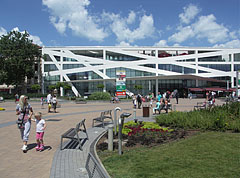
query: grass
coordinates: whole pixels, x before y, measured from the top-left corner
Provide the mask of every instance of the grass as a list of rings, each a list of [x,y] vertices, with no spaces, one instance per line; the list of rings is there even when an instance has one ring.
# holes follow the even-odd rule
[[[100,152],[98,154],[109,174],[114,178],[200,178],[204,177],[213,178],[235,178],[240,177],[240,133],[209,132],[201,133],[187,139],[180,140],[180,141],[153,147],[151,148],[145,147],[133,149],[126,151],[126,147],[124,154],[120,156],[115,152]]]

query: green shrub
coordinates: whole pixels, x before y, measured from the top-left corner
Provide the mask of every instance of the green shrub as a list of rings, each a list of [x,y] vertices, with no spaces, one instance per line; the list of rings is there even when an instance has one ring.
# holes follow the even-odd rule
[[[108,92],[96,92],[92,93],[89,97],[89,100],[110,100],[111,96]]]
[[[220,131],[231,130],[235,132],[240,132],[240,103],[236,102],[237,103],[231,103],[227,105],[217,106],[211,109],[212,110],[207,109],[201,110],[196,110],[188,112],[171,112],[167,115],[160,115],[156,117],[156,122],[160,125],[169,126],[187,129],[192,129],[213,130]]]

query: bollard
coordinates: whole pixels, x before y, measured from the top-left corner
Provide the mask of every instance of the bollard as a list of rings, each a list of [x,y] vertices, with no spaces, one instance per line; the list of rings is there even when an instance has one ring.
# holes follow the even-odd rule
[[[108,126],[108,149],[109,151],[113,151],[113,125],[112,124]]]
[[[136,117],[136,109],[133,109],[133,118],[135,121]]]
[[[114,135],[118,134],[117,133],[117,111],[121,111],[121,108],[120,107],[116,107],[114,110]]]
[[[176,111],[176,105],[173,105],[173,111]]]
[[[120,117],[119,122],[118,126],[119,124],[118,137],[118,149],[119,155],[122,155],[122,120]]]
[[[119,125],[118,138],[118,147],[119,155],[122,155],[122,129],[124,125],[124,119],[130,116],[132,114],[128,113],[122,113],[120,116],[119,120],[117,121],[119,121]]]

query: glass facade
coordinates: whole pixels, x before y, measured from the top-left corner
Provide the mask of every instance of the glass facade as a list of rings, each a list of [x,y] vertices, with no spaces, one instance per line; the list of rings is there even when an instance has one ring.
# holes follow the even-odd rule
[[[67,74],[67,76],[68,76],[70,80],[85,80],[98,79],[102,79],[102,77],[101,77],[94,72],[90,71],[88,72],[82,72]]]
[[[226,72],[231,71],[231,64],[199,64],[199,66],[200,66],[213,69],[224,71]]]
[[[234,56],[234,61],[240,61],[240,53],[235,53]]]
[[[116,78],[116,71],[119,70],[125,70],[126,74],[126,77],[133,77],[148,76],[155,76],[155,73],[153,73],[142,71],[136,70],[125,68],[113,68],[109,69],[106,69],[106,75],[111,78]]]
[[[44,67],[44,72],[57,71],[58,70],[55,64],[45,64]]]
[[[211,56],[213,57],[209,57],[199,58],[198,61],[201,62],[225,62],[222,58],[222,56]]]
[[[115,92],[115,81],[108,82],[108,77],[115,79],[117,70],[124,70],[126,73],[126,86],[128,90],[134,93],[148,94],[148,92],[155,92],[157,87],[159,91],[163,92],[169,90],[179,89],[189,87],[207,87],[215,85],[215,83],[211,81],[199,80],[197,83],[196,80],[181,79],[175,80],[156,79],[156,72],[158,76],[164,76],[169,73],[172,75],[193,75],[203,77],[211,77],[226,76],[218,79],[219,80],[224,80],[225,82],[227,76],[229,80],[233,80],[234,76],[233,71],[240,70],[240,53],[238,49],[224,49],[198,48],[170,47],[101,47],[79,47],[57,48],[42,50],[44,62],[43,72],[53,75],[60,74],[53,71],[58,71],[57,65],[58,66],[63,69],[68,78],[67,78],[62,74],[55,76],[48,76],[43,74],[44,81],[46,85],[54,84],[61,79],[64,81],[69,79],[73,85],[81,95],[87,92],[91,93],[99,90],[96,86],[101,83],[105,85],[106,91],[113,93]],[[142,77],[146,77],[147,76],[155,76],[150,80],[139,80]],[[105,82],[101,81],[90,81],[94,79],[106,79]],[[142,89],[137,91],[135,85],[141,85]],[[99,72],[90,71],[95,68]],[[138,80],[129,80],[129,78],[134,78]],[[84,82],[79,82],[75,80],[84,80]],[[202,69],[195,72],[198,68],[197,66]],[[214,69],[219,71],[213,71],[207,69]],[[158,80],[158,86],[156,86],[156,80]],[[218,73],[222,71],[224,75]],[[47,52],[51,50],[51,54]],[[234,69],[230,68],[234,65]],[[66,70],[68,69],[76,69],[74,70]]]
[[[63,69],[68,69],[79,68],[86,67],[82,64],[63,64]]]
[[[144,59],[128,55],[127,55],[116,53],[111,52],[107,51],[106,54],[106,60],[115,61],[131,61],[144,60]]]
[[[159,64],[158,67],[160,69],[170,71],[184,74],[188,74],[195,73],[196,71],[195,69],[184,67],[171,64]]]

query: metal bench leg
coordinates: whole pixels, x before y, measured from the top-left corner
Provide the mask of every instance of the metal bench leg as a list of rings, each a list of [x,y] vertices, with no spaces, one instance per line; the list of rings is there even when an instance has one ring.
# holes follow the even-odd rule
[[[62,150],[62,142],[63,138],[61,136],[61,141],[60,150]]]
[[[87,131],[85,125],[85,123],[83,123],[84,131],[87,137],[87,139],[89,139],[88,136]]]
[[[79,149],[82,151],[81,141],[78,134],[77,135],[77,139],[79,143]]]

